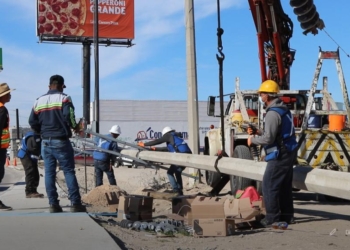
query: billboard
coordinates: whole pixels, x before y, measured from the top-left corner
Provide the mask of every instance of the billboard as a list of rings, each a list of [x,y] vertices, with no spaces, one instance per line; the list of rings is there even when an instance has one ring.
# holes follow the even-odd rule
[[[94,0],[37,0],[37,36],[54,36],[93,37],[94,15]],[[118,39],[134,39],[134,0],[98,0],[99,38]]]

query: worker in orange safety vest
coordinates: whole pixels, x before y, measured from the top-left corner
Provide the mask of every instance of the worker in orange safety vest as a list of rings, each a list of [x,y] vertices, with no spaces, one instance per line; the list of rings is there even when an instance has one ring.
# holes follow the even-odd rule
[[[8,148],[10,144],[9,123],[9,114],[7,108],[5,107],[5,103],[9,102],[11,98],[11,96],[10,92],[14,90],[15,89],[10,89],[7,83],[1,83],[0,86],[0,128],[1,132],[0,141],[0,184],[5,174],[5,166],[7,155],[7,148]],[[8,206],[7,206],[0,201],[0,211],[7,211],[12,210],[12,208]]]

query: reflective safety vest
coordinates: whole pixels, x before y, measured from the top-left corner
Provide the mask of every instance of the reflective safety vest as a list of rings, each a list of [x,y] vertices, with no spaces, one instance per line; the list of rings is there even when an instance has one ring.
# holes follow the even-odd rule
[[[110,154],[102,151],[96,150],[93,153],[93,159],[96,160],[102,161],[106,161],[110,159]],[[112,144],[112,142],[101,138],[98,141],[98,147],[102,148],[100,149],[111,150],[110,148]]]
[[[290,152],[297,148],[298,143],[297,143],[295,134],[295,130],[291,113],[288,108],[276,107],[272,107],[267,110],[267,112],[272,110],[276,112],[280,115],[282,120],[281,125],[281,134],[277,134],[277,136],[274,143],[273,144],[264,146],[265,152],[266,152],[265,161],[268,161],[277,159],[279,155],[281,149],[285,149],[288,152]]]
[[[169,152],[189,153],[192,153],[191,149],[189,147],[185,141],[181,138],[178,136],[177,136],[175,132],[170,132],[173,137],[174,143],[174,145],[167,143],[167,147]]]
[[[0,147],[3,149],[7,149],[9,147],[10,143],[9,125],[10,122],[8,112],[7,115],[7,122],[5,124],[7,125],[5,125],[6,127],[2,129],[1,139],[1,143]],[[4,105],[4,104],[0,102],[0,107],[3,107]]]
[[[19,158],[23,159],[27,153],[28,148],[27,145],[27,141],[30,137],[34,136],[36,143],[41,143],[41,140],[40,135],[37,134],[32,131],[30,131],[25,134],[26,135],[22,138],[17,155]],[[39,156],[37,155],[30,154],[30,157],[33,159],[38,160],[39,158]]]

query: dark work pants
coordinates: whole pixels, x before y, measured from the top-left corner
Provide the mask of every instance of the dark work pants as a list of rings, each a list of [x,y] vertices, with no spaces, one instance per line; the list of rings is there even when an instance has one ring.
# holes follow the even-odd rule
[[[179,166],[175,165],[171,165],[167,172],[167,175],[169,179],[169,181],[174,191],[182,191],[183,187],[182,175],[182,171],[186,168]],[[175,178],[174,176],[175,174]]]
[[[106,162],[97,160],[94,160],[95,171],[96,181],[96,186],[100,186],[103,185],[103,173],[107,173],[106,174],[108,178],[110,186],[111,185],[117,185],[116,182],[113,169],[110,165],[110,161]]]
[[[26,194],[36,193],[37,192],[37,188],[39,184],[39,180],[40,178],[38,168],[38,161],[29,157],[28,155],[25,155],[23,159],[20,159],[24,169],[25,173],[25,180],[26,184],[25,191]]]
[[[5,166],[7,155],[7,149],[0,149],[0,184],[4,176],[5,172]]]
[[[266,218],[268,223],[271,223],[281,221],[285,221],[289,222],[292,218],[294,214],[294,210],[292,192],[293,170],[293,166],[296,159],[297,151],[292,152],[281,152],[281,154],[277,160],[272,160],[267,163],[266,169],[263,178],[263,196],[266,208]]]

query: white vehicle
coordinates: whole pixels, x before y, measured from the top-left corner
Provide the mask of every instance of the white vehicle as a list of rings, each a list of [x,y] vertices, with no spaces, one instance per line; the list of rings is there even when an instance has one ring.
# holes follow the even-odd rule
[[[114,165],[115,168],[117,168],[121,166],[127,166],[128,168],[132,168],[134,166],[135,168],[133,160],[123,157],[117,157],[117,159]]]
[[[116,161],[114,165],[115,168],[117,168],[121,166],[127,166],[129,168],[133,168],[131,167],[137,168],[137,166],[132,159],[131,159],[124,157],[117,157]],[[123,150],[125,149],[129,150],[133,150],[134,149],[130,147],[128,148],[123,148]]]

